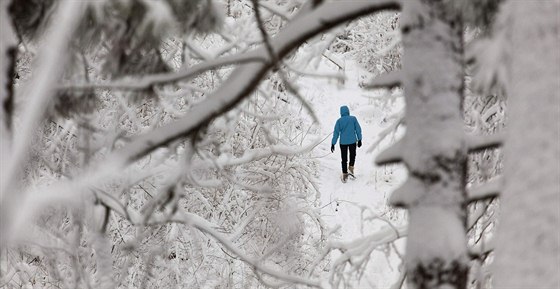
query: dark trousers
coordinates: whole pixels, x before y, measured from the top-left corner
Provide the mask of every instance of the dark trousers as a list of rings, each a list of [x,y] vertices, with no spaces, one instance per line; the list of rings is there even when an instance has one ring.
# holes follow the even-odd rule
[[[348,153],[349,150],[350,154],[349,166],[354,166],[355,162],[356,152],[356,144],[354,143],[355,144],[343,145],[341,143],[340,148],[342,160],[341,164],[342,166],[342,172],[344,173],[348,173],[347,169]]]

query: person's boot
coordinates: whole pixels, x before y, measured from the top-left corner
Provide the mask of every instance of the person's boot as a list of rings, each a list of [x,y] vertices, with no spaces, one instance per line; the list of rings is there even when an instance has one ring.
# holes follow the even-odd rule
[[[353,175],[354,175],[354,166],[349,166],[348,169],[349,173]]]
[[[342,176],[342,182],[345,183],[347,182],[348,177],[348,173],[343,173]]]

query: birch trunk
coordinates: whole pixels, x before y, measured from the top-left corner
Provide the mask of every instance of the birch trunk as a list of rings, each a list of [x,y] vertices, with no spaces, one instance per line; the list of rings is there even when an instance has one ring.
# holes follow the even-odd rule
[[[10,2],[6,0],[0,0],[0,188],[5,181],[6,175],[6,165],[10,150],[11,142],[11,129],[13,104],[12,81],[11,82],[14,62],[14,52],[17,44],[15,34],[13,30],[8,11],[8,6]],[[0,280],[2,280],[6,272],[7,256],[6,251],[0,245]],[[0,213],[3,209],[3,203],[0,203]],[[0,244],[3,243],[1,235],[0,237]],[[4,193],[0,191],[0,197]]]
[[[502,211],[497,233],[495,268],[495,288],[560,288],[560,95],[560,51],[558,47],[560,43],[560,1],[507,1],[500,15],[500,20],[504,22],[509,37],[510,81],[507,86],[509,123],[504,149],[504,169],[505,187],[501,195],[501,207]]]
[[[409,177],[403,186],[393,193],[390,200],[391,204],[407,208],[409,212],[409,230],[405,258],[408,288],[466,288],[468,265],[465,225],[466,215],[464,204],[466,194],[465,187],[466,150],[462,116],[463,80],[463,55],[462,24],[458,16],[448,12],[442,1],[410,0],[403,2],[402,28],[403,40],[403,67],[401,83],[405,91],[406,110],[405,121],[407,129],[404,138],[384,154],[393,156],[387,159],[400,160],[408,167]],[[383,163],[383,153],[377,161]]]
[[[0,0],[0,163],[5,163],[8,155],[8,151],[10,144],[11,135],[10,130],[11,130],[13,99],[11,75],[13,70],[14,58],[13,52],[14,52],[17,44],[11,21],[11,17],[9,17],[8,9],[9,1],[5,0]]]

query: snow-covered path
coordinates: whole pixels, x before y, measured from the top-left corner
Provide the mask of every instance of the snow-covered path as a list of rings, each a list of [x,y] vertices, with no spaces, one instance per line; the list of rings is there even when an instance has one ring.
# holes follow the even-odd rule
[[[386,216],[389,210],[386,204],[388,195],[404,177],[404,171],[377,167],[373,163],[374,155],[378,151],[367,152],[372,142],[376,140],[378,132],[383,129],[382,120],[385,116],[371,104],[371,100],[367,97],[368,93],[359,87],[359,70],[352,64],[346,72],[348,78],[342,87],[333,81],[317,79],[313,80],[307,79],[300,84],[313,105],[315,112],[321,123],[321,137],[327,137],[314,151],[314,155],[319,156],[320,169],[319,186],[321,194],[321,212],[330,229],[340,227],[334,236],[341,241],[350,241],[371,233],[387,224],[380,221],[371,220],[361,221],[366,218],[374,216]],[[362,128],[364,145],[357,149],[355,169],[357,179],[341,183],[341,162],[340,150],[337,143],[334,153],[330,153],[331,134],[336,120],[340,117],[339,107],[346,104],[350,109],[350,113],[358,118]],[[389,288],[394,282],[396,278],[396,256],[389,257],[392,264],[388,264],[387,259],[383,253],[377,252],[372,255],[368,269],[361,281],[354,284],[354,288]],[[330,257],[334,259],[340,254],[336,252]]]
[[[375,172],[372,153],[367,153],[368,140],[373,139],[375,128],[371,121],[367,122],[365,117],[360,117],[360,108],[368,107],[368,99],[362,96],[362,91],[351,89],[338,90],[334,87],[324,86],[323,96],[316,103],[318,117],[322,122],[321,127],[322,135],[329,135],[332,131],[336,120],[340,117],[339,110],[340,106],[347,105],[350,109],[351,114],[357,116],[363,130],[364,146],[357,149],[357,153],[355,166],[356,180],[350,180],[346,183],[341,183],[341,159],[339,145],[335,145],[335,152],[330,154],[330,144],[332,136],[328,137],[321,146],[321,155],[326,157],[320,158],[320,176],[319,183],[321,190],[321,203],[326,206],[322,212],[327,218],[333,227],[342,223],[342,239],[358,238],[360,211],[353,203],[379,209],[385,206],[383,193],[374,191],[375,185],[373,181]]]

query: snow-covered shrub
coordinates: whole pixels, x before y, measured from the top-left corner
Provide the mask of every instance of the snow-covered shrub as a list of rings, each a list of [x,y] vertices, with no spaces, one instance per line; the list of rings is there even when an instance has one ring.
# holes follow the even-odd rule
[[[300,117],[301,104],[291,100],[281,85],[263,85],[262,89],[228,113],[206,124],[191,135],[139,160],[107,181],[87,186],[88,196],[72,206],[54,205],[39,216],[42,221],[36,222],[17,248],[10,249],[2,264],[14,277],[7,282],[8,288],[28,283],[45,288],[63,287],[132,288],[174,287],[195,288],[252,288],[275,281],[254,267],[261,266],[300,276],[309,274],[307,267],[314,261],[321,243],[322,224],[315,210],[317,192],[313,181],[316,170],[314,160],[306,157],[314,145],[313,124],[304,116]],[[85,171],[88,166],[109,155],[138,134],[162,126],[181,117],[221,84],[232,70],[226,68],[212,70],[187,81],[135,91],[80,88],[61,89],[48,113],[48,120],[33,142],[24,180],[29,187],[45,186],[56,181],[71,180]],[[190,5],[189,1],[146,2],[142,1],[99,2],[88,8],[85,19],[96,31],[84,26],[64,75],[63,84],[83,84],[180,69],[185,63],[194,64],[210,60],[208,52],[217,46],[226,47],[221,53],[227,54],[245,49],[257,35],[239,28],[241,42],[219,34],[209,34],[208,27],[192,27],[205,35],[190,34],[186,39],[165,37],[158,32],[168,31],[170,13],[180,12],[179,2]],[[17,85],[21,88],[29,81],[26,76],[31,67],[30,61],[25,61],[16,69],[23,78]],[[277,74],[273,73],[265,83],[283,83]],[[180,18],[179,22],[201,25],[191,18]],[[104,5],[119,5],[113,14]],[[27,51],[21,58],[34,58]],[[243,44],[237,46],[227,44],[238,41]],[[29,42],[29,48],[35,49],[35,42]],[[200,1],[202,10],[208,1]],[[14,254],[22,254],[23,258],[13,258]],[[139,25],[126,28],[131,22]],[[125,25],[124,32],[116,28]]]

